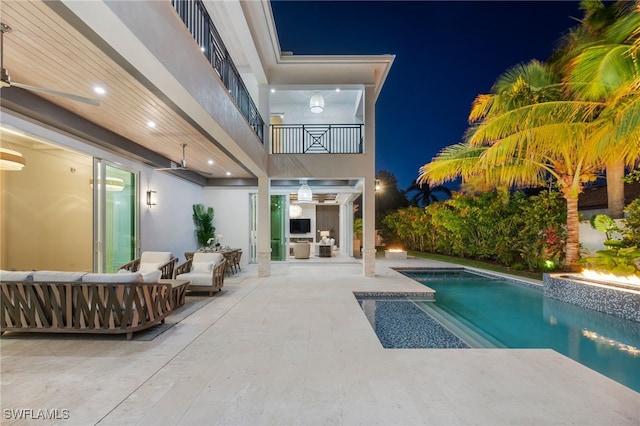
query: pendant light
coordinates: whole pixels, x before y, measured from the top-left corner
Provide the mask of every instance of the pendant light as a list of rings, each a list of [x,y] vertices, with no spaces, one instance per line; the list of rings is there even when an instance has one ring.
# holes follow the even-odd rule
[[[310,102],[310,109],[312,113],[321,113],[324,111],[324,107],[325,105],[324,100],[322,96],[319,92],[315,92],[315,94],[311,97]]]

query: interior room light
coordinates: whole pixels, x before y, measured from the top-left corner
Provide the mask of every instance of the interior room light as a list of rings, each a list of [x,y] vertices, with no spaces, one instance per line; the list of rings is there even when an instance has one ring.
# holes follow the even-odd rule
[[[320,237],[323,238],[330,238],[330,231],[326,230],[322,231],[320,231]]]
[[[108,177],[106,178],[105,187],[106,191],[113,192],[117,192],[121,191],[125,188],[125,184],[123,179],[114,177]],[[93,178],[91,178],[90,181],[90,185],[93,189]]]
[[[95,86],[94,89],[94,91],[96,94],[103,95],[107,92],[106,91],[103,87],[97,86]]]
[[[0,148],[0,170],[15,171],[20,171],[25,166],[26,162],[21,153],[16,151],[3,148]]]
[[[158,205],[157,204],[157,191],[148,190],[146,195],[147,195],[146,199],[146,203],[149,207]]]
[[[147,124],[147,126],[151,128],[155,128],[156,127],[156,123],[152,121],[148,121]]]
[[[301,184],[301,185],[298,191],[298,201],[301,202],[312,202],[312,191],[310,187],[308,185],[306,181]]]
[[[310,102],[310,109],[312,113],[322,113],[324,110],[325,105],[324,100],[321,94],[317,92],[311,97]]]
[[[299,205],[295,204],[291,204],[289,207],[289,214],[290,218],[297,218],[301,216],[302,212],[302,207]]]

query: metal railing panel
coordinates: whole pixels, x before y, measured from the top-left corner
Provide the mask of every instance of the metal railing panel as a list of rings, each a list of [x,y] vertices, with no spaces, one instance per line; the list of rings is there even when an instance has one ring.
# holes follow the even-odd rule
[[[264,121],[243,82],[231,58],[204,5],[201,0],[169,0],[171,4],[218,75],[239,109],[262,143],[264,143]]]
[[[344,124],[340,125],[330,124],[302,124],[300,125],[271,125],[271,154],[351,154],[355,153],[360,154],[364,152],[363,124]]]

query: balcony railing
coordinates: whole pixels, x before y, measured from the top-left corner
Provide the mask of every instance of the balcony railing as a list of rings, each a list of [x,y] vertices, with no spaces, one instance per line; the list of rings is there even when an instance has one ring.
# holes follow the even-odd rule
[[[363,153],[363,125],[359,124],[331,125],[310,124],[306,125],[271,125],[271,154],[315,154],[319,153],[342,154],[356,154]]]
[[[201,0],[170,0],[170,2],[188,29],[229,92],[241,112],[260,140],[264,143],[264,122],[224,45],[204,5]]]

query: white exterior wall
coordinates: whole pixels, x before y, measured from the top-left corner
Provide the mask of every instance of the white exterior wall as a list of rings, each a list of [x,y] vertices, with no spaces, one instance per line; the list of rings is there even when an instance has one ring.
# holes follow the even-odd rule
[[[222,244],[235,248],[239,248],[243,250],[243,254],[241,258],[241,267],[249,262],[250,228],[250,193],[257,193],[257,188],[220,188],[207,187],[202,189],[202,204],[208,207],[213,207],[214,211],[214,225],[216,229],[216,235],[222,235],[224,239]]]

